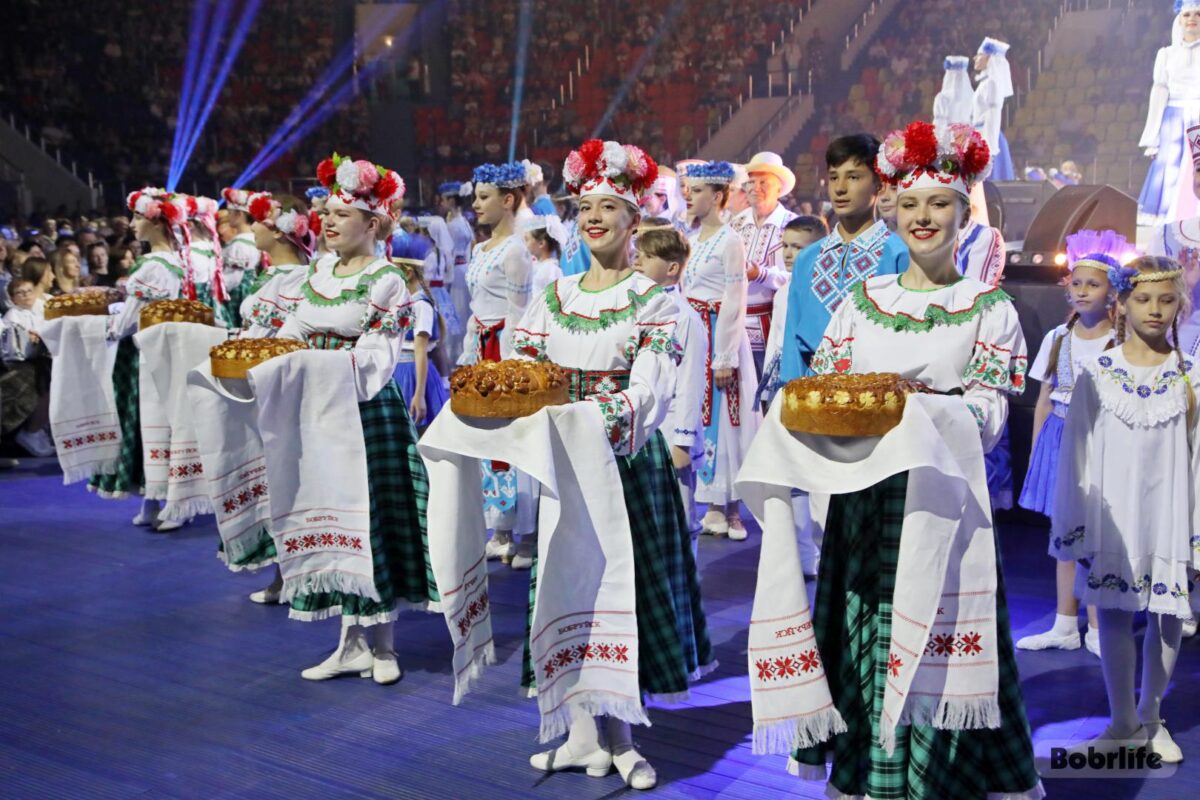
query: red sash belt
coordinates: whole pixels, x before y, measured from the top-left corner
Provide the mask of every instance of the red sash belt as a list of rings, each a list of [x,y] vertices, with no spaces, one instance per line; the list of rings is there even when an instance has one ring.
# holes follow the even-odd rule
[[[706,362],[706,385],[702,408],[702,422],[706,427],[712,423],[712,416],[714,381],[712,362],[712,355],[715,342],[712,329],[721,306],[719,301],[705,301],[689,298],[688,302],[699,314],[703,322],[710,345]],[[728,414],[731,424],[735,427],[740,427],[740,381],[738,368],[733,368],[733,389],[726,391],[728,403]]]

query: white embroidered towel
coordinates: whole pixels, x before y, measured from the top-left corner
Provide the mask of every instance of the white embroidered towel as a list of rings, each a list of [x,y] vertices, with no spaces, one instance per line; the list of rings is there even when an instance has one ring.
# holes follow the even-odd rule
[[[218,380],[212,375],[210,362],[206,360],[189,372],[187,391],[193,415],[199,453],[223,546],[222,561],[234,571],[257,569],[275,562],[275,558],[263,558],[246,564],[247,555],[258,549],[263,536],[270,536],[269,486],[262,438],[258,428],[257,407],[247,380]]]
[[[779,421],[780,392],[754,442],[735,484],[764,531],[748,642],[755,753],[780,753],[815,744],[846,728],[832,701],[815,638],[796,543],[789,493],[793,487],[816,493],[835,494],[860,491],[898,473],[909,473],[897,568],[887,686],[880,724],[880,743],[889,754],[895,746],[895,725],[913,722],[949,729],[994,728],[999,726],[995,604],[996,576],[995,552],[982,451],[976,424],[961,398],[921,395],[909,396],[902,424],[884,436],[849,439],[790,433]]]
[[[253,368],[248,375],[256,401],[268,476],[272,534],[284,583],[282,601],[289,602],[298,595],[338,591],[380,601],[373,577],[366,447],[359,413],[351,352],[308,350],[277,357]],[[291,612],[293,617],[320,618]]]
[[[539,567],[531,640],[541,717],[540,740],[544,742],[567,731],[572,706],[594,715],[610,715],[634,724],[650,725],[641,702],[638,681],[638,645],[632,540],[620,477],[598,406],[588,401],[544,409],[529,417],[512,420],[462,419],[448,410],[437,417],[418,443],[429,472],[428,536],[431,562],[454,646],[455,704],[459,703],[486,664],[494,663],[482,502],[479,486],[479,460],[489,458],[506,461],[541,482],[538,548]]]
[[[152,396],[142,398],[145,464],[154,466],[155,495],[151,495],[149,487],[151,478],[147,471],[147,496],[166,501],[159,515],[161,519],[185,521],[199,514],[213,513],[195,434],[194,421],[186,390],[188,372],[197,365],[208,361],[210,348],[226,340],[228,333],[222,328],[186,322],[168,322],[155,325],[133,335],[140,352],[140,385],[144,392],[148,387]]]
[[[50,409],[51,431],[66,484],[89,479],[94,475],[115,471],[118,464],[122,440],[112,381],[116,344],[107,339],[107,316],[62,317],[47,322],[37,331],[52,356]]]

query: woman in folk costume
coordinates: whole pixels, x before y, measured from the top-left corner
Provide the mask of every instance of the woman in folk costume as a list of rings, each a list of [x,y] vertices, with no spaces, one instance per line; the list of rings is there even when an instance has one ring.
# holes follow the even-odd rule
[[[756,400],[757,379],[745,319],[748,286],[743,239],[721,218],[735,170],[726,162],[707,162],[686,166],[687,206],[699,226],[689,237],[691,252],[682,281],[684,295],[703,320],[708,331],[710,356],[703,414],[705,457],[698,474],[696,500],[710,505],[701,523],[705,534],[728,534],[731,539],[744,540],[747,535],[738,507],[738,497],[732,485],[762,419]]]
[[[513,356],[512,333],[529,303],[531,260],[521,237],[516,229],[515,214],[520,209],[528,172],[521,162],[503,164],[483,164],[473,172],[474,210],[479,224],[489,226],[491,233],[489,240],[474,246],[466,278],[471,297],[471,311],[459,364],[472,364],[483,360],[498,361]],[[488,558],[513,559],[518,550],[512,534],[533,534],[536,524],[536,487],[534,482],[501,462],[487,462],[484,469],[485,522],[495,533],[487,548]],[[528,554],[523,554],[519,567],[527,568],[532,563]]]
[[[591,253],[591,267],[583,275],[563,277],[534,299],[515,333],[514,346],[520,357],[552,361],[571,373],[571,400],[597,403],[617,460],[632,535],[641,693],[677,701],[688,694],[688,682],[716,666],[708,636],[690,539],[669,449],[659,429],[673,394],[679,354],[674,334],[677,307],[658,285],[631,270],[629,245],[638,223],[638,196],[653,184],[657,166],[640,148],[592,139],[568,156],[563,171],[568,189],[581,198],[578,225]],[[532,756],[531,765],[546,772],[583,767],[594,777],[605,776],[615,765],[627,785],[643,790],[656,785],[656,772],[633,746],[629,723],[613,716],[593,717],[591,707],[572,707],[569,737],[563,746]],[[527,640],[524,685],[536,689]]]
[[[425,609],[438,600],[427,569],[427,548],[425,542],[426,472],[416,449],[416,432],[393,377],[412,303],[401,269],[375,254],[375,245],[389,236],[405,185],[395,172],[364,161],[356,161],[336,155],[318,164],[317,177],[330,191],[323,231],[331,253],[314,263],[301,287],[303,298],[279,329],[279,337],[303,340],[311,348],[347,353],[355,382],[340,388],[356,396],[365,447],[367,488],[370,502],[369,540],[376,600],[351,590],[305,591],[321,578],[306,575],[293,593],[285,583],[284,597],[292,618],[312,621],[341,616],[341,639],[335,652],[321,664],[301,672],[306,680],[323,680],[346,674],[371,675],[378,684],[393,683],[401,678],[393,646],[393,625],[400,607]],[[366,627],[374,627],[374,645],[367,645]],[[313,561],[316,572],[329,562]]]
[[[329,196],[328,190],[319,185],[306,189],[305,195],[310,204],[309,221],[309,228],[313,232],[315,239],[313,255],[314,260],[330,252],[325,246],[321,224],[325,215],[325,206]]]
[[[1195,216],[1197,205],[1188,177],[1192,169],[1185,131],[1200,122],[1200,72],[1195,65],[1196,51],[1200,43],[1200,0],[1175,0],[1176,15],[1172,28],[1170,45],[1159,49],[1155,60],[1147,120],[1139,144],[1153,161],[1138,199],[1138,225],[1160,225]]]
[[[307,276],[308,268],[313,255],[317,238],[311,227],[311,216],[299,199],[286,195],[274,196],[269,191],[252,194],[247,208],[254,222],[251,226],[255,247],[264,254],[266,267],[242,302],[239,310],[246,337],[267,338],[274,336],[302,298],[301,288]]]
[[[834,754],[827,795],[842,798],[1042,798],[1011,642],[1003,581],[982,484],[982,451],[961,451],[974,463],[968,514],[952,515],[955,546],[933,541],[925,526],[903,526],[910,482],[941,498],[957,481],[942,468],[912,476],[907,468],[861,491],[834,495],[830,502],[815,603],[815,638],[835,710],[822,729],[790,727],[788,733],[811,745],[794,752],[792,772],[808,779],[825,779],[827,752]],[[954,265],[955,235],[969,214],[969,186],[986,172],[989,154],[985,141],[967,125],[953,125],[938,134],[929,123],[914,123],[886,138],[876,164],[885,181],[898,184],[898,231],[910,251],[910,264],[903,274],[874,277],[857,285],[833,317],[811,363],[817,374],[895,372],[937,393],[961,397],[963,407],[943,403],[938,431],[977,428],[985,449],[999,435],[1007,415],[1007,394],[1022,391],[1026,358],[1021,329],[1011,300],[1001,290],[960,275]],[[762,661],[757,675],[785,679],[770,661]],[[950,562],[940,586],[930,565]],[[785,692],[763,704],[785,702]],[[945,446],[961,449],[957,438]],[[938,546],[952,548],[939,557]]]
[[[935,96],[933,108],[933,121],[936,128],[956,123],[961,124],[972,124],[974,94],[967,71],[971,60],[964,56],[945,56],[943,84],[941,91]]]
[[[190,242],[188,246],[197,292],[197,299],[211,306],[218,322],[226,327],[233,327],[233,318],[230,313],[228,292],[223,280],[221,252],[216,224],[218,209],[218,203],[211,198],[197,196],[188,198]],[[214,300],[218,285],[222,300]]]
[[[253,221],[249,211],[249,204],[252,193],[246,190],[225,187],[222,191],[222,197],[225,204],[218,217],[223,243],[222,262],[225,284],[228,286],[235,327],[243,327],[240,315],[241,304],[256,282],[262,261],[262,253],[255,245],[251,225]]]
[[[979,76],[973,100],[972,123],[988,144],[993,159],[990,173],[987,178],[994,181],[1014,181],[1014,169],[1007,141],[1002,131],[1004,102],[1013,95],[1011,69],[1007,57],[1010,44],[986,36],[974,58],[974,67]]]
[[[463,326],[470,316],[470,292],[467,285],[466,272],[475,242],[471,224],[464,215],[463,208],[473,201],[474,191],[470,182],[449,181],[441,184],[438,188],[439,199],[453,245],[453,279],[448,281],[455,314]],[[447,364],[456,364],[462,352],[463,346],[461,339],[457,338],[443,342],[447,358]]]
[[[184,255],[190,204],[187,196],[148,187],[128,195],[127,204],[133,215],[132,229],[139,240],[148,243],[148,252],[139,258],[126,284],[127,298],[120,312],[109,319],[109,338],[119,342],[112,374],[114,395],[121,428],[121,448],[119,460],[112,471],[97,475],[90,480],[89,489],[106,498],[120,499],[132,494],[143,494],[145,489],[140,403],[139,351],[131,336],[137,332],[140,312],[150,302],[197,295],[190,263]],[[141,512],[132,520],[135,525],[157,528],[159,504],[156,500],[143,500]],[[179,524],[171,523],[167,529],[178,528]]]
[[[440,342],[445,340],[446,328],[436,296],[431,291],[423,272],[423,263],[414,259],[392,259],[404,272],[407,287],[412,298],[411,323],[406,331],[400,357],[394,376],[402,395],[407,403],[413,423],[421,429],[429,425],[449,399],[448,390],[432,355]]]
[[[461,342],[465,327],[455,308],[451,294],[456,278],[455,272],[454,241],[445,220],[438,216],[424,215],[417,218],[418,231],[433,245],[425,256],[422,271],[422,278],[429,297],[436,305],[447,335],[442,342],[454,340]],[[448,358],[444,348],[430,351],[435,355],[439,371],[447,375],[453,363]]]

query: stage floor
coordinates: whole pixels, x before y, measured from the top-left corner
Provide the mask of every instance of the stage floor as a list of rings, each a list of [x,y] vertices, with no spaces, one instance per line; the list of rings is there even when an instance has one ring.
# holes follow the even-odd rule
[[[315,684],[300,679],[298,670],[321,661],[336,643],[337,622],[306,624],[287,620],[285,608],[252,605],[245,596],[264,582],[261,576],[231,574],[215,557],[217,538],[211,518],[171,534],[154,534],[130,525],[137,503],[101,501],[78,485],[64,488],[54,462],[31,460],[0,477],[0,798],[163,798],[232,799],[571,797],[575,800],[630,794],[615,773],[601,780],[578,774],[541,775],[528,766],[528,755],[538,750],[536,706],[517,696],[528,575],[494,564],[490,570],[499,661],[458,708],[451,705],[450,642],[441,616],[406,614],[397,625],[396,644],[405,679],[389,688],[355,677]],[[656,798],[824,797],[823,786],[787,776],[783,757],[755,757],[750,750],[751,719],[744,647],[759,547],[757,534],[746,543],[704,538],[699,548],[706,605],[721,668],[693,688],[691,703],[650,710],[653,727],[635,731],[635,739],[661,776]],[[1105,725],[1106,703],[1098,660],[1084,650],[1019,654],[1022,686],[1036,743],[1096,735]],[[1200,637],[1186,642],[1164,713],[1189,762],[1167,780],[1047,780],[1048,797],[1100,799],[1200,797]],[[1053,620],[1052,570],[1042,530],[1002,525],[1001,538],[1015,637],[1042,630]]]

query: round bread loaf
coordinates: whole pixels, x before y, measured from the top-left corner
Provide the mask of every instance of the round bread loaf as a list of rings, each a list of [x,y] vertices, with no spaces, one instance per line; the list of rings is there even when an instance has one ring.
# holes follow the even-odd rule
[[[244,379],[250,369],[272,358],[308,348],[306,343],[292,339],[262,338],[251,338],[247,339],[232,339],[215,346],[210,351],[210,363],[213,377],[231,379]]]
[[[487,361],[457,369],[451,375],[451,410],[461,416],[500,418],[516,418],[532,415],[543,407],[568,403],[568,379],[563,369],[551,363],[516,360],[505,360],[498,362]]]
[[[856,374],[811,376],[793,380],[784,385],[781,421],[786,429],[797,432],[836,436],[881,436],[897,426],[904,414],[906,394],[912,391],[911,384],[895,373]]]

